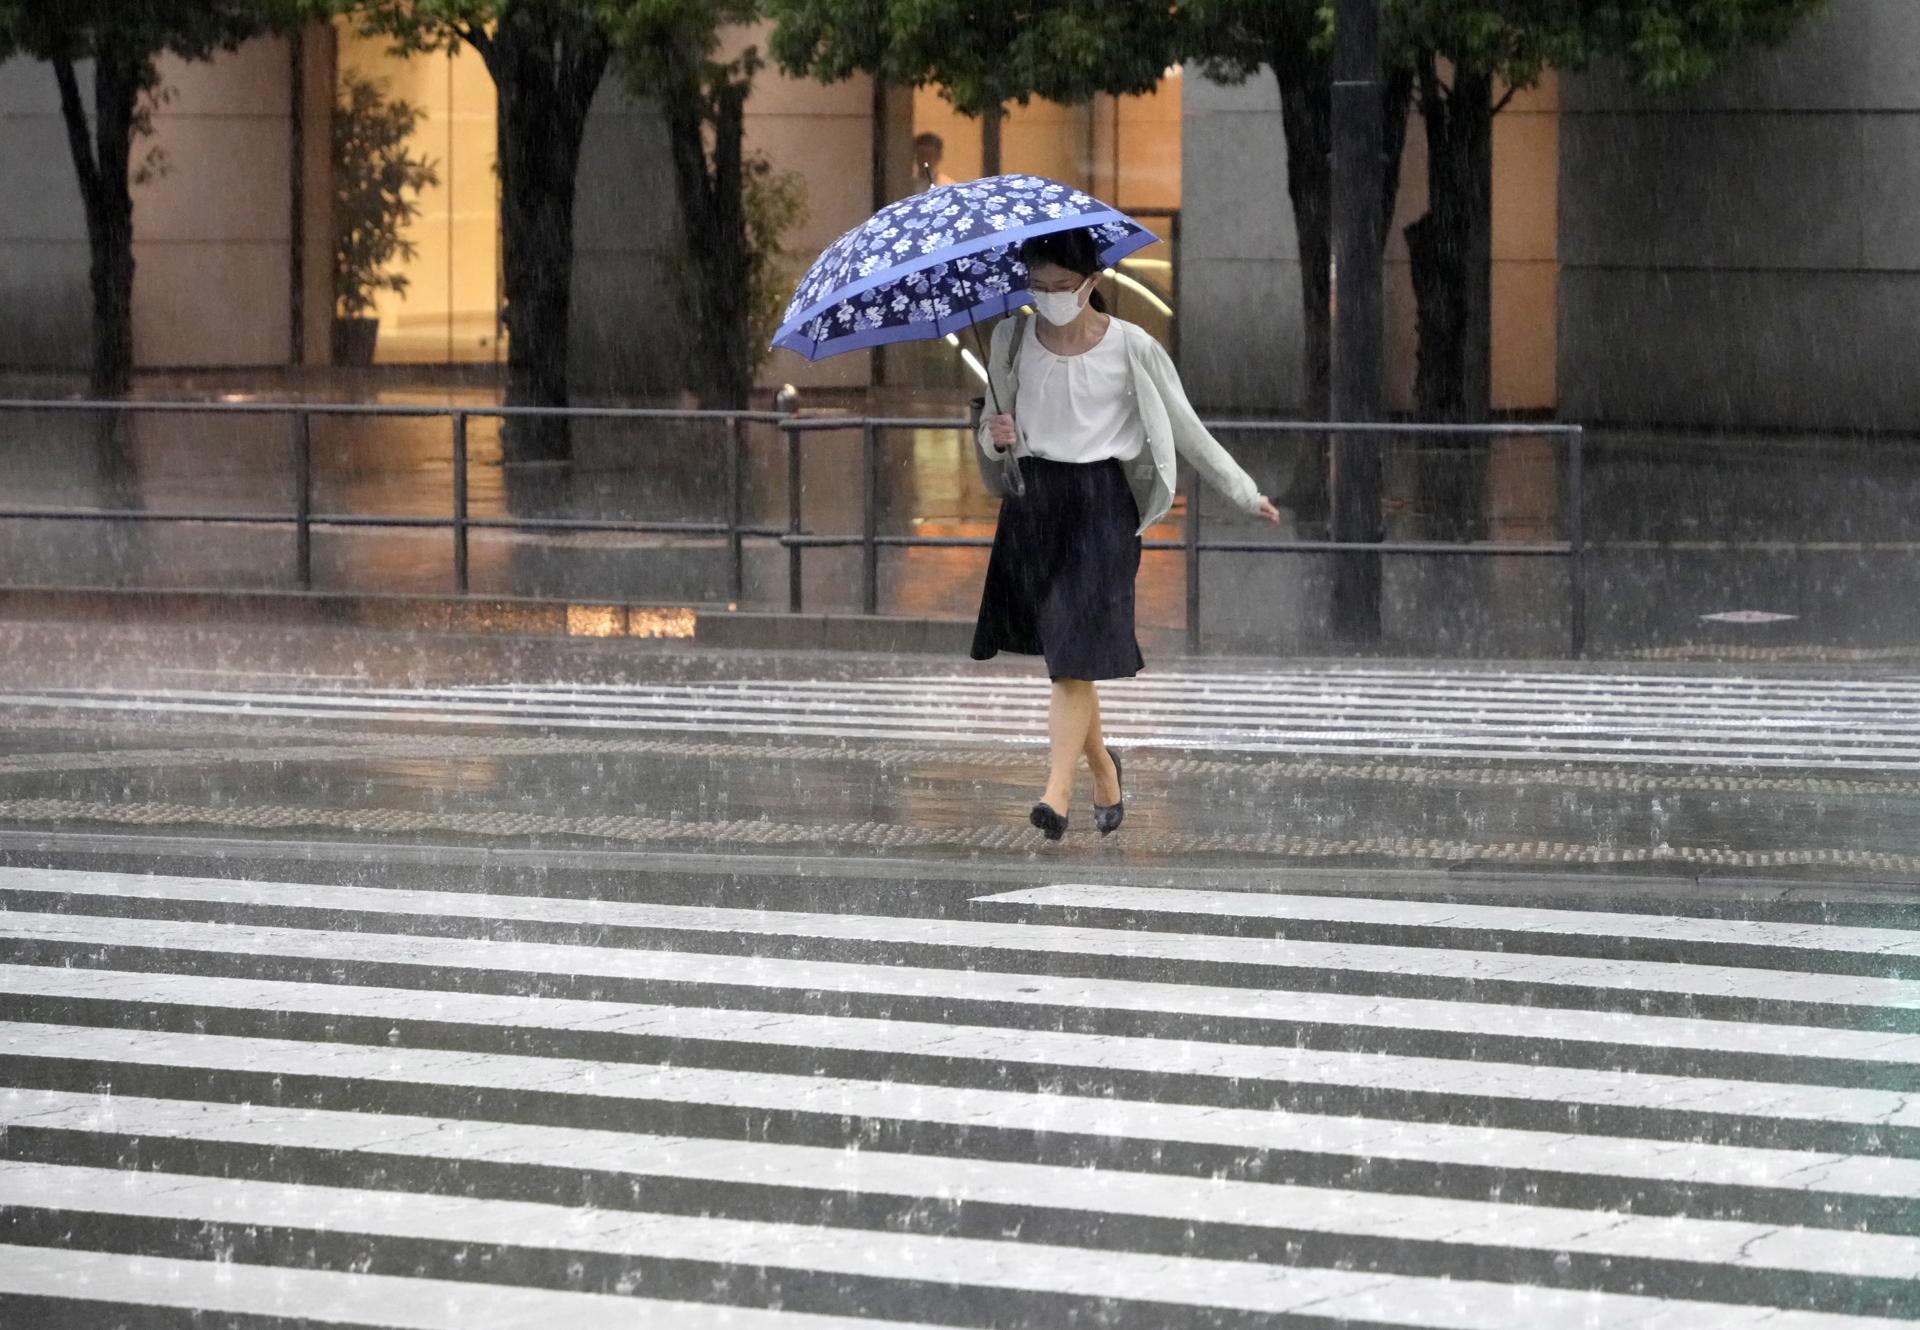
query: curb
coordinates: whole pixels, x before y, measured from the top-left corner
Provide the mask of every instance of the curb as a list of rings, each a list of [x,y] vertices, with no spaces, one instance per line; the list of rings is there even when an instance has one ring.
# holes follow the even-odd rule
[[[124,625],[141,620],[172,626],[228,626],[258,624],[413,632],[583,639],[611,638],[676,641],[713,649],[820,650],[901,654],[966,654],[974,632],[971,620],[837,614],[797,614],[644,603],[566,602],[513,597],[353,594],[320,592],[47,588],[0,588],[0,620]]]

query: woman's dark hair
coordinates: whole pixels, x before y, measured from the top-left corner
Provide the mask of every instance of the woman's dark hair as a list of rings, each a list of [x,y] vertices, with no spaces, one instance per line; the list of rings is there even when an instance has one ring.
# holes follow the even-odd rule
[[[1019,244],[1019,258],[1030,270],[1041,264],[1051,264],[1084,277],[1098,277],[1105,269],[1099,258],[1099,247],[1091,232],[1083,227],[1030,237]],[[1091,293],[1089,304],[1097,311],[1107,313],[1107,306],[1097,287]]]

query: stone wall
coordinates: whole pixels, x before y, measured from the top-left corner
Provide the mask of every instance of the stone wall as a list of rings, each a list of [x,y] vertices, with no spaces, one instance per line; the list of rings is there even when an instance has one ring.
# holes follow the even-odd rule
[[[0,64],[0,181],[7,182],[0,203],[0,367],[43,369],[85,369],[90,353],[88,269],[89,257],[84,214],[72,166],[52,68],[44,63],[17,58]],[[90,66],[83,68],[83,88],[91,84]]]
[[[1182,372],[1195,399],[1215,409],[1252,412],[1295,411],[1303,405],[1303,337],[1296,232],[1286,184],[1287,155],[1276,81],[1269,69],[1237,86],[1215,83],[1189,67],[1184,82],[1183,179],[1180,302]],[[1492,393],[1496,408],[1523,410],[1552,408],[1556,399],[1555,356],[1557,90],[1552,80],[1517,97],[1495,121],[1494,161]],[[1411,405],[1416,355],[1415,311],[1405,231],[1426,209],[1425,144],[1417,114],[1409,128],[1395,217],[1387,239],[1384,273],[1388,404],[1403,411]]]
[[[1911,0],[1833,0],[1831,9],[1779,51],[1754,56],[1685,100],[1645,98],[1610,70],[1565,80],[1562,130],[1562,277],[1560,357],[1564,415],[1583,420],[1747,427],[1920,429],[1920,172],[1920,5]]]
[[[135,146],[136,165],[151,147],[164,152],[166,169],[135,191],[134,359],[141,368],[276,365],[288,363],[292,346],[290,53],[284,40],[258,40],[208,63],[162,59],[159,71],[170,96],[155,117],[155,135]],[[0,364],[30,368],[85,369],[90,351],[89,260],[84,216],[50,65],[17,59],[0,67],[0,179],[8,182],[0,226]],[[81,84],[90,101],[91,67],[81,67]]]

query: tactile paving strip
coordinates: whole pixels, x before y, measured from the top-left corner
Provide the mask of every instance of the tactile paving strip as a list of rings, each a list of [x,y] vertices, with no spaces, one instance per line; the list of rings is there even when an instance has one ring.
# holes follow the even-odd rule
[[[825,744],[441,735],[413,739],[375,732],[315,734],[309,731],[210,726],[181,731],[204,735],[214,729],[251,736],[256,742],[243,745],[32,753],[0,758],[0,775],[202,765],[227,762],[363,761],[621,755],[703,760],[860,762],[884,767],[934,764],[1005,768],[1014,749],[999,744],[903,745],[854,742]],[[1862,779],[1798,774],[1743,776],[1715,772],[1685,773],[1573,768],[1521,759],[1499,765],[1430,764],[1402,758],[1358,762],[1242,760],[1176,756],[1147,749],[1127,756],[1130,769],[1176,777],[1216,776],[1255,781],[1258,788],[1309,780],[1342,780],[1445,787],[1556,787],[1613,791],[1783,792],[1831,796],[1920,795],[1920,780]],[[296,736],[305,742],[263,746],[258,739]]]
[[[567,837],[647,844],[696,843],[729,850],[815,846],[893,850],[932,848],[1029,852],[1047,844],[1037,831],[1025,826],[950,828],[872,822],[802,824],[742,819],[711,821],[619,815],[577,817],[507,811],[437,812],[401,809],[348,809],[284,805],[204,806],[173,803],[22,799],[0,801],[0,818],[17,822],[98,823],[147,826],[194,825],[250,830],[315,829],[386,835],[440,833],[482,837]],[[1441,862],[1480,861],[1593,865],[1675,863],[1724,868],[1830,867],[1911,875],[1920,871],[1920,856],[1873,851],[1823,848],[1750,851],[1708,846],[1619,847],[1538,841],[1487,843],[1412,837],[1389,837],[1334,840],[1300,836],[1204,834],[1142,831],[1129,835],[1127,849],[1148,855],[1251,854],[1289,858],[1380,857]]]

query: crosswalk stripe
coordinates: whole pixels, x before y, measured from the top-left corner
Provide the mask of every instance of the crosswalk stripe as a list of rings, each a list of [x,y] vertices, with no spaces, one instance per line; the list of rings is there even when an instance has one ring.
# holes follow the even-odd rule
[[[801,1189],[863,1196],[938,1197],[946,1205],[995,1205],[1029,1210],[1124,1214],[1202,1224],[1309,1233],[1332,1233],[1519,1251],[1544,1249],[1616,1259],[1655,1259],[1879,1279],[1920,1278],[1920,1237],[1679,1217],[1624,1215],[1597,1229],[1591,1210],[1218,1179],[748,1141],[722,1141],[589,1129],[157,1099],[41,1091],[0,1098],[0,1125],[60,1132],[371,1156],[382,1169],[410,1159],[591,1171],[637,1180],[669,1178],[740,1187]]]
[[[643,692],[587,698],[567,692],[531,696],[429,692],[379,699],[380,704],[445,703],[449,710],[601,717],[643,713],[649,709],[710,707],[722,714],[743,714],[750,708],[777,704],[783,714],[804,719],[853,711],[867,718],[910,718],[934,713],[954,718],[992,707],[1000,714],[982,720],[1004,727],[1028,725],[1045,714],[1046,697],[1029,693],[968,693],[936,710],[918,693],[801,693],[735,686],[677,690],[649,688]],[[1771,708],[1716,708],[1711,714],[1640,707],[1616,713],[1560,705],[1519,708],[1477,705],[1472,712],[1476,734],[1525,736],[1636,735],[1687,737],[1723,742],[1764,737],[1798,740],[1815,728],[1830,738],[1887,747],[1886,733],[1907,737],[1912,725],[1898,724],[1888,730],[1889,712],[1823,711],[1785,716]],[[1374,734],[1425,734],[1462,719],[1458,706],[1398,704],[1321,699],[1238,699],[1214,693],[1161,699],[1126,693],[1107,703],[1115,724],[1138,726],[1150,721],[1169,728],[1235,725],[1269,730],[1346,722]],[[1900,707],[1896,715],[1905,723],[1912,709]]]
[[[1920,770],[1920,685],[1913,682],[1572,674],[1278,669],[1270,674],[1162,674],[1109,684],[1103,719],[1107,733],[1136,747],[1248,752],[1294,751],[1372,757],[1529,758],[1667,766],[1845,768],[1887,772]],[[602,685],[573,684],[344,689],[322,691],[189,689],[108,694],[58,689],[0,695],[2,705],[568,730],[699,731],[960,743],[1037,743],[1045,680],[1003,675],[922,675],[840,680],[772,679]]]
[[[720,1106],[764,1113],[926,1124],[975,1132],[1036,1133],[1148,1145],[1179,1143],[1235,1150],[1351,1155],[1359,1158],[1603,1177],[1620,1176],[1692,1187],[1757,1188],[1906,1201],[1920,1184],[1920,1159],[1820,1150],[1734,1146],[1696,1140],[1661,1142],[1596,1133],[1489,1127],[1052,1093],[959,1087],[880,1080],[432,1049],[20,1022],[0,1023],[0,1057],[51,1065],[96,1065],[305,1079],[447,1091],[519,1093],[612,1103]]]
[[[1877,1010],[1893,1014],[1920,1009],[1920,981],[1726,966],[1375,944],[1347,944],[990,921],[759,910],[588,899],[50,870],[0,868],[0,895],[49,890],[90,897],[258,906],[293,912],[348,910],[386,917],[405,915],[649,929],[721,936],[732,941],[755,937],[929,948],[957,948],[992,953],[1189,962],[1256,973],[1292,969],[1319,974],[1337,970],[1379,976],[1533,985],[1543,989],[1584,988],[1635,994],[1662,993],[1811,1007],[1829,1006],[1862,1016]]]
[[[1471,736],[1492,745],[1515,736],[1539,740],[1561,735],[1640,734],[1662,736],[1681,748],[1690,737],[1705,751],[1739,738],[1743,749],[1782,751],[1750,740],[1773,733],[1800,740],[1811,727],[1832,738],[1907,756],[1913,752],[1869,735],[1848,735],[1850,726],[1910,739],[1915,734],[1916,706],[1864,714],[1824,708],[1782,716],[1777,708],[1647,715],[1643,710],[1590,714],[1562,703],[1519,709],[1479,703],[1466,712],[1457,704],[1428,706],[1329,699],[1240,698],[1210,692],[1155,695],[1121,690],[1114,697],[1109,718],[1115,726],[1138,727],[1150,722],[1169,730],[1244,726],[1261,733],[1297,733],[1310,737],[1331,731],[1297,727],[1349,719],[1357,734],[1430,736],[1448,721],[1471,721]],[[1029,689],[1005,692],[967,688],[945,697],[868,685],[817,685],[804,690],[757,682],[749,685],[643,686],[617,694],[583,696],[570,690],[475,694],[463,689],[298,694],[193,692],[136,695],[151,701],[229,701],[410,711],[424,704],[453,713],[547,716],[556,719],[638,717],[657,712],[726,720],[773,710],[796,721],[851,714],[866,719],[961,721],[993,730],[1021,731],[1044,713],[1046,694]],[[1900,722],[1888,728],[1889,714]]]
[[[1631,1112],[1640,1134],[1698,1133],[1702,1122],[1769,1121],[1808,1130],[1816,1126],[1854,1126],[1885,1135],[1890,1153],[1920,1153],[1920,1098],[1902,1092],[1479,1061],[941,1023],[469,993],[432,993],[365,986],[8,966],[3,990],[15,996],[79,997],[149,1008],[166,1005],[545,1031],[589,1031],[602,1038],[673,1043],[677,1062],[690,1056],[687,1043],[729,1048],[877,1055],[903,1080],[928,1080],[927,1061],[976,1065],[978,1076],[1012,1064],[1215,1083],[1205,1099],[1265,1100],[1277,1085],[1349,1092],[1386,1117],[1395,1103],[1434,1096],[1498,1110],[1525,1106],[1553,1118],[1575,1109]],[[635,1056],[650,1056],[643,1042]]]
[[[1768,1066],[1795,1059],[1856,1062],[1890,1067],[1920,1066],[1920,1034],[1451,1000],[1245,988],[1011,972],[795,959],[720,952],[687,953],[661,950],[171,920],[13,911],[0,914],[0,940],[65,943],[84,952],[84,964],[97,965],[104,949],[182,952],[205,958],[324,961],[347,966],[407,967],[423,971],[429,987],[455,972],[514,977],[545,992],[568,979],[754,990],[763,995],[849,994],[941,1004],[942,1011],[1032,1009],[1062,1013],[1131,1013],[1208,1018],[1241,1027],[1259,1024],[1381,1031],[1400,1030],[1526,1042],[1551,1058],[1565,1059],[1568,1044],[1592,1044],[1629,1060],[1634,1050],[1738,1054]]]
[[[1818,704],[1757,694],[1747,697],[1585,693],[1564,695],[1517,696],[1505,693],[1435,695],[1429,690],[1352,690],[1222,687],[1199,679],[1171,685],[1144,686],[1135,681],[1104,681],[1105,692],[1125,717],[1352,715],[1404,720],[1459,716],[1464,702],[1471,702],[1473,716],[1491,721],[1547,720],[1562,728],[1632,718],[1684,721],[1683,729],[1708,731],[1742,723],[1786,730],[1824,724],[1845,726],[1887,723],[1911,729],[1920,698],[1821,699]],[[673,685],[410,688],[276,696],[452,702],[538,708],[543,706],[613,709],[640,701],[778,700],[795,709],[833,709],[854,700],[878,711],[908,711],[936,700],[957,711],[989,704],[1027,712],[1044,711],[1047,693],[1033,680],[946,680],[947,696],[935,699],[935,681],[878,679],[848,682],[734,681]]]
[[[1466,671],[1427,671],[1390,675],[1346,671],[1277,669],[1259,673],[1153,671],[1132,678],[1106,681],[1116,692],[1185,695],[1197,690],[1253,696],[1319,693],[1357,697],[1425,697],[1439,695],[1521,702],[1562,700],[1573,697],[1711,700],[1717,704],[1778,697],[1837,706],[1897,705],[1920,700],[1920,680],[1877,681],[1831,677],[1813,679],[1659,675],[1645,672],[1535,675]],[[686,688],[763,685],[792,691],[847,686],[906,689],[936,686],[1014,692],[1045,688],[1044,681],[1032,673],[935,674],[870,675],[855,679],[803,678],[742,678],[702,680],[669,685]],[[596,682],[554,680],[446,685],[474,695],[511,694],[567,689],[585,696],[622,694],[634,688],[634,681]],[[420,687],[391,687],[367,690],[399,695],[435,691]]]
[[[926,1323],[650,1299],[630,1295],[573,1292],[503,1284],[253,1264],[227,1259],[195,1260],[149,1255],[125,1255],[50,1246],[0,1245],[0,1313],[9,1297],[290,1320],[306,1325],[372,1327],[381,1330],[643,1330],[940,1330]],[[22,1307],[19,1326],[50,1324],[44,1311]]]
[[[1402,668],[1341,666],[1233,671],[1156,670],[1124,684],[1146,686],[1161,680],[1195,684],[1226,683],[1260,686],[1326,683],[1378,687],[1397,684],[1465,691],[1494,690],[1532,692],[1559,690],[1580,692],[1680,690],[1737,693],[1742,690],[1823,695],[1834,692],[1920,697],[1920,677],[1849,678],[1666,673],[1635,669],[1631,671]],[[1006,674],[987,676],[949,672],[916,677],[941,682],[972,682],[984,677],[999,680],[1021,677]]]
[[[1590,936],[1678,942],[1882,958],[1920,957],[1920,931],[1795,922],[1520,907],[1359,896],[1316,896],[1260,892],[1160,888],[1082,883],[1064,883],[977,897],[978,903],[1061,907],[1086,913],[1169,914],[1227,920],[1374,924],[1401,929],[1465,930],[1518,935],[1512,942],[1545,935]]]
[[[1300,686],[1360,687],[1375,691],[1399,687],[1422,691],[1539,695],[1611,693],[1672,693],[1682,695],[1739,696],[1742,692],[1820,697],[1853,695],[1904,698],[1920,697],[1920,676],[1742,675],[1715,673],[1663,673],[1644,667],[1605,669],[1526,669],[1418,666],[1402,668],[1335,665],[1267,668],[1255,671],[1156,670],[1120,683],[1150,688],[1168,683],[1281,689]],[[914,676],[924,680],[968,682],[984,676],[946,671]],[[997,681],[1023,676],[1003,672],[989,677]]]
[[[809,1271],[872,1281],[1058,1294],[1103,1303],[1111,1300],[1269,1314],[1353,1315],[1366,1307],[1374,1319],[1392,1324],[1488,1327],[1538,1326],[1540,1316],[1592,1325],[1652,1312],[1673,1321],[1682,1309],[1694,1313],[1696,1326],[1765,1326],[1772,1330],[1857,1330],[1903,1323],[1892,1319],[1523,1286],[987,1240],[673,1214],[598,1210],[549,1204],[56,1165],[0,1162],[0,1205],[244,1227],[261,1226],[319,1234],[365,1235],[516,1250]]]
[[[0,1195],[15,1250],[56,1253],[45,1275],[0,1282],[0,1318],[136,1319],[146,1310],[440,1329],[457,1305],[467,1326],[593,1324],[611,1290],[636,1324],[809,1330],[904,1323],[1243,1327],[1361,1323],[1399,1330],[1537,1330],[1540,1325],[1857,1330],[1919,1319],[1920,930],[1495,904],[1114,886],[1084,881],[900,900],[897,914],[747,908],[723,895],[643,899],[649,883],[591,879],[609,899],[555,894],[572,880],[528,881],[528,895],[394,876],[345,884],[0,867]],[[283,1301],[287,1263],[320,1267],[312,1313]],[[195,1257],[260,1262],[221,1293]],[[157,1294],[134,1253],[175,1263],[171,1295]],[[361,1275],[396,1285],[384,1305],[358,1302]],[[494,1283],[508,1296],[497,1307],[456,1296]],[[762,1319],[727,1320],[723,1299]]]

